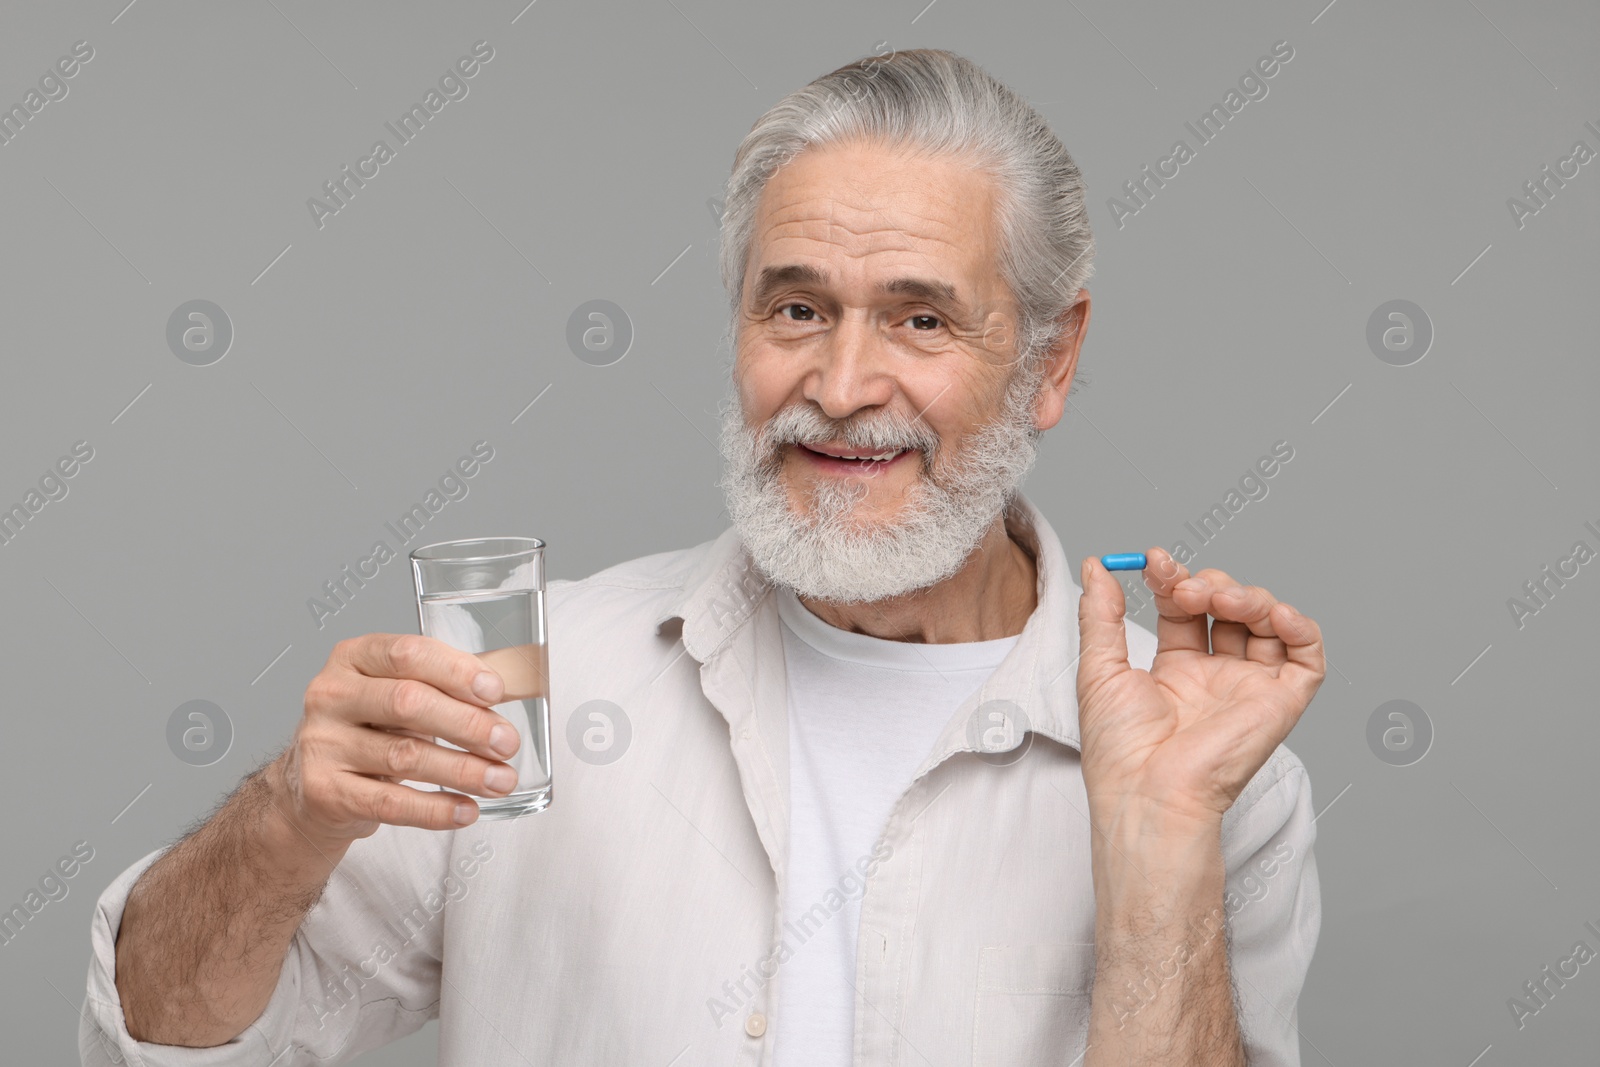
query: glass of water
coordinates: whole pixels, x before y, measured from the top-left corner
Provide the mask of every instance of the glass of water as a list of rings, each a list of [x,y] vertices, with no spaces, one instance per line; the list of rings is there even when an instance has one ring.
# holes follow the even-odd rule
[[[540,811],[549,806],[552,794],[549,717],[548,648],[543,554],[546,542],[526,537],[499,537],[443,542],[419,547],[410,553],[416,589],[421,633],[476,655],[505,681],[504,700],[492,708],[519,731],[520,747],[507,762],[518,774],[518,783],[509,795],[489,797],[474,795],[482,819],[507,819]],[[441,746],[460,748],[437,739]]]

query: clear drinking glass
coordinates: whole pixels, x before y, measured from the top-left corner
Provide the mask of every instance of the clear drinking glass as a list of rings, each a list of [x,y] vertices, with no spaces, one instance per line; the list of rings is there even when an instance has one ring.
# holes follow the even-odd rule
[[[505,680],[504,700],[492,708],[518,729],[521,747],[507,762],[518,774],[517,786],[506,796],[486,797],[473,794],[483,820],[512,818],[546,809],[552,797],[549,714],[548,647],[543,554],[546,542],[530,537],[499,537],[443,542],[420,547],[409,553],[416,587],[421,634],[474,654]],[[458,746],[436,738],[439,744],[460,750]]]

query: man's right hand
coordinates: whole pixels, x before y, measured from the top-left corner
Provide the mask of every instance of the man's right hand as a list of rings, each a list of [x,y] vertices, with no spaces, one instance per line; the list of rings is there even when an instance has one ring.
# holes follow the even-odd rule
[[[372,835],[382,823],[442,830],[459,828],[477,819],[477,804],[465,792],[499,796],[515,788],[516,771],[502,761],[514,754],[520,742],[515,727],[489,707],[505,698],[502,678],[474,655],[423,635],[378,633],[346,639],[335,645],[327,662],[306,688],[303,716],[286,751],[266,769],[273,789],[300,830],[317,840],[336,844]],[[402,779],[433,783],[462,793],[425,791],[399,784]],[[436,737],[469,751],[462,752],[434,743]]]
[[[219,811],[150,866],[130,889],[115,936],[114,978],[128,1032],[138,1041],[195,1047],[218,1046],[238,1036],[269,1004],[295,932],[353,841],[374,834],[383,823],[442,830],[470,824],[478,817],[477,802],[461,793],[424,790],[399,784],[406,779],[484,795],[503,795],[515,787],[516,773],[502,761],[518,749],[517,730],[491,707],[506,698],[502,677],[477,656],[419,635],[370,634],[341,641],[306,689],[304,714],[286,751],[246,779]],[[231,921],[213,923],[219,900],[225,903]],[[434,737],[468,750],[460,751],[435,743]]]

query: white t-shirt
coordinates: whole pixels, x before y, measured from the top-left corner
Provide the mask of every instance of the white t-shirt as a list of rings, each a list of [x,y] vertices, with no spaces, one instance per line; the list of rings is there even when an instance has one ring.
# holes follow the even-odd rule
[[[870,859],[894,805],[960,703],[979,688],[1020,637],[966,643],[928,644],[883,639],[836,628],[813,614],[785,587],[776,588],[787,670],[791,815],[787,883],[784,904],[785,936],[792,955],[778,965],[776,1009],[772,1021],[776,1067],[848,1067],[852,1064],[857,941],[864,860]],[[829,897],[835,903],[843,895],[845,906],[829,911]]]

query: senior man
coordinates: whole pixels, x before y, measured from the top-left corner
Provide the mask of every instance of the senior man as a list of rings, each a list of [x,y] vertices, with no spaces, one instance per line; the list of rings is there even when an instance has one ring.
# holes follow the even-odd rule
[[[1320,925],[1310,789],[1302,763],[1281,744],[1319,686],[1325,666],[1317,624],[1265,591],[1150,548],[1146,577],[1159,612],[1156,634],[1125,620],[1123,588],[1091,556],[1074,583],[1056,533],[1019,490],[1042,432],[1061,420],[1089,319],[1092,246],[1080,176],[1064,147],[1027,103],[959,55],[920,49],[852,63],[789,95],[757,122],[738,150],[727,190],[721,263],[732,306],[733,387],[722,434],[731,529],[704,545],[640,558],[548,589],[555,721],[591,699],[615,702],[632,722],[632,746],[614,763],[561,762],[559,800],[533,818],[478,823],[472,795],[502,794],[501,680],[475,657],[416,635],[371,634],[340,642],[310,685],[294,740],[191,835],[127,868],[99,899],[81,1040],[84,1062],[158,1065],[336,1064],[439,1018],[441,1064],[780,1064],[1297,1065],[1296,1004]]]

